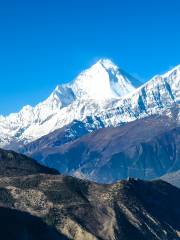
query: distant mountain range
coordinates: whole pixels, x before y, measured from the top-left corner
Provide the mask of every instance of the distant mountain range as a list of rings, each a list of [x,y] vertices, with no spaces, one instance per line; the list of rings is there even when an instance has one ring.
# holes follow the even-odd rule
[[[151,179],[159,177],[169,172],[172,172],[180,169],[180,126],[177,120],[177,112],[172,112],[176,109],[171,109],[171,118],[167,116],[170,112],[161,116],[155,115],[131,122],[119,127],[115,127],[103,128],[92,133],[86,134],[82,137],[78,137],[74,140],[68,141],[67,129],[79,132],[79,126],[83,129],[82,125],[78,122],[73,123],[75,125],[67,126],[39,139],[32,143],[30,143],[20,150],[22,152],[34,158],[45,165],[55,168],[61,172],[83,178],[99,182],[106,183],[114,182],[120,179],[124,179],[128,177],[135,177],[143,179]]]
[[[140,180],[131,179],[120,181],[114,184],[107,185],[103,185],[80,179],[68,176],[58,175],[56,171],[39,165],[34,160],[11,151],[0,150],[0,169],[4,169],[0,173],[0,231],[2,240],[23,240],[27,239],[34,240],[63,240],[67,239],[72,240],[130,240],[134,239],[143,240],[172,240],[179,239],[180,235],[180,210],[179,206],[180,198],[180,189],[177,188],[161,180],[149,182]]]
[[[0,146],[6,148],[16,148],[17,145],[31,142],[53,131],[71,123],[75,120],[86,122],[89,116],[92,120],[90,130],[87,127],[87,131],[93,131],[92,128],[97,129],[103,127],[115,126],[154,114],[158,114],[175,104],[178,104],[180,99],[180,65],[162,75],[157,75],[143,85],[137,80],[116,66],[111,60],[105,59],[101,59],[89,69],[85,70],[74,80],[67,84],[57,86],[48,99],[34,107],[26,106],[18,113],[14,113],[5,117],[0,115]]]
[[[105,59],[101,59],[89,69],[82,72],[76,79],[69,83],[57,86],[51,95],[43,102],[34,107],[26,106],[18,113],[10,114],[8,117],[0,116],[0,146],[6,149],[12,149],[25,154],[34,158],[43,164],[54,168],[63,173],[100,182],[113,182],[131,176],[146,179],[152,179],[180,169],[180,153],[179,134],[180,114],[179,110],[180,98],[180,64],[163,75],[157,75],[147,82],[142,84],[137,80],[115,65],[111,60]]]

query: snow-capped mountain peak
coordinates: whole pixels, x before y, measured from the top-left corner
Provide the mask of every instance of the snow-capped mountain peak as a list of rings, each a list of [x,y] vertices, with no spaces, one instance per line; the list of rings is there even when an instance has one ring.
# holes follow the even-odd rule
[[[11,114],[6,117],[0,116],[0,147],[10,146],[12,149],[12,143],[16,144],[20,142],[25,143],[30,142],[36,139],[68,124],[75,120],[83,121],[90,116],[92,120],[89,124],[93,125],[94,130],[100,126],[116,126],[122,123],[132,121],[138,118],[142,118],[151,114],[156,114],[161,112],[174,104],[178,104],[180,100],[180,65],[164,74],[155,77],[146,83],[139,87],[139,82],[122,70],[109,59],[101,59],[88,69],[80,73],[73,81],[66,84],[58,85],[48,98],[34,107],[26,106],[18,113]]]
[[[53,94],[54,98],[58,98],[61,100],[62,106],[66,106],[76,99],[85,100],[90,99],[88,100],[102,101],[119,98],[129,93],[137,87],[137,83],[138,81],[124,72],[119,70],[118,66],[114,64],[111,60],[107,59],[101,59],[92,66],[92,67],[80,73],[80,75],[70,83],[57,86]]]
[[[23,107],[20,112],[11,114],[8,117],[0,116],[0,132],[1,136],[0,141],[0,146],[4,146],[10,143],[19,141],[28,142],[38,138],[58,128],[70,123],[73,119],[83,119],[87,116],[95,115],[95,112],[102,111],[106,103],[115,99],[119,99],[135,89],[134,83],[136,83],[135,79],[122,71],[109,59],[101,59],[88,69],[82,72],[72,81],[66,84],[58,85],[48,98],[34,107],[28,106]]]
[[[115,72],[118,71],[119,67],[115,64],[114,64],[112,60],[105,58],[103,58],[99,60],[93,65],[97,67],[102,66],[104,69],[109,70],[111,69],[112,70]]]

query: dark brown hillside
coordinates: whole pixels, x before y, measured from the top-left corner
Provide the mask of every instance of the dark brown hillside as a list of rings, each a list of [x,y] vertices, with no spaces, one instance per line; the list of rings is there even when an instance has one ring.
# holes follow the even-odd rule
[[[144,181],[131,179],[127,181],[123,181],[110,185],[101,185],[67,176],[38,174],[36,175],[4,178],[0,179],[0,205],[5,207],[12,208],[29,213],[40,218],[49,225],[55,227],[60,234],[64,234],[68,239],[81,240],[111,240],[115,239],[120,240],[131,240],[136,239],[141,240],[170,240],[179,239],[178,236],[180,229],[180,210],[179,206],[180,198],[180,190],[162,181],[146,182]]]
[[[3,240],[68,240],[68,238],[67,238],[61,234],[55,229],[49,226],[43,222],[41,218],[35,217],[27,213],[7,208],[4,208],[0,207],[0,239]]]
[[[20,154],[17,153],[13,151],[9,151],[1,149],[0,150],[0,176],[16,176],[33,174],[40,173],[54,174],[58,174],[58,171],[46,167],[41,165],[34,160],[24,155]]]
[[[37,151],[31,152],[32,157],[45,164],[51,167],[58,169],[60,172],[103,183],[109,183],[129,177],[134,177],[144,179],[153,179],[162,176],[168,172],[177,171],[180,167],[180,128],[178,124],[166,116],[152,116],[147,118],[138,120],[116,128],[104,128],[73,141],[60,146],[54,147],[50,145]]]
[[[180,233],[180,189],[177,188],[161,180],[149,182],[136,179],[123,180],[113,184],[100,184],[68,176],[53,174],[51,169],[45,168],[37,164],[32,160],[21,155],[7,151],[1,151],[1,163],[0,167],[4,169],[1,173],[0,180],[0,231],[2,240],[12,239],[25,240],[57,240],[61,239],[80,240],[132,240],[136,239],[141,240],[174,240],[179,239]],[[12,169],[12,176],[9,175]]]

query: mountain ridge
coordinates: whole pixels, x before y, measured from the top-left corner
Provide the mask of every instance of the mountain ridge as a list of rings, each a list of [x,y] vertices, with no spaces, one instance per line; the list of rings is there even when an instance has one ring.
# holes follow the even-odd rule
[[[180,95],[179,91],[180,87],[180,69],[179,65],[161,76],[155,77],[138,88],[133,87],[129,85],[130,80],[128,80],[129,76],[121,74],[121,70],[109,60],[106,60],[106,65],[114,75],[110,76],[109,74],[99,61],[89,69],[83,72],[71,83],[56,88],[54,92],[43,102],[37,105],[36,107],[26,106],[17,114],[12,114],[8,117],[0,117],[0,134],[1,132],[0,147],[9,148],[15,144],[25,144],[33,141],[57,129],[69,124],[75,120],[82,121],[82,122],[88,117],[92,117],[96,120],[92,124],[95,130],[102,123],[104,127],[115,126],[154,114],[158,114],[170,107],[174,104],[178,104],[180,100]],[[100,81],[115,82],[115,85],[113,85],[114,93],[106,91],[104,96],[103,88],[96,86],[98,84],[90,84],[97,81]],[[99,67],[101,72],[105,73],[106,77],[96,77],[100,75],[93,74],[99,71]],[[88,82],[87,86],[81,86],[83,82]],[[120,92],[121,88],[120,86],[124,87],[125,91]],[[97,94],[99,90],[102,94]],[[99,122],[95,119],[101,119]],[[95,99],[91,99],[93,95]],[[107,89],[112,89],[108,87]]]
[[[120,126],[114,127],[100,128],[88,133],[86,125],[77,121],[72,124],[55,131],[19,149],[19,151],[32,157],[42,164],[52,167],[65,174],[76,176],[82,178],[104,183],[108,183],[129,177],[137,177],[143,179],[151,179],[159,177],[168,172],[176,171],[180,166],[179,156],[180,150],[179,146],[180,126],[178,117],[179,113],[176,108],[167,111],[162,115],[154,115],[133,121]]]

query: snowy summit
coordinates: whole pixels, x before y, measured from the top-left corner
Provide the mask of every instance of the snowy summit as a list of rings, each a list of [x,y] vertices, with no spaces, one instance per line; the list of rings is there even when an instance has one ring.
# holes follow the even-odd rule
[[[65,107],[73,101],[78,99],[79,100],[88,100],[103,101],[111,99],[116,99],[121,97],[129,93],[135,89],[139,83],[136,79],[128,75],[123,71],[120,71],[117,65],[114,64],[111,60],[107,59],[102,59],[98,61],[98,62],[88,69],[82,72],[76,79],[69,83],[57,86],[55,90],[50,97],[50,102],[54,97],[55,102],[60,101],[60,107]]]

